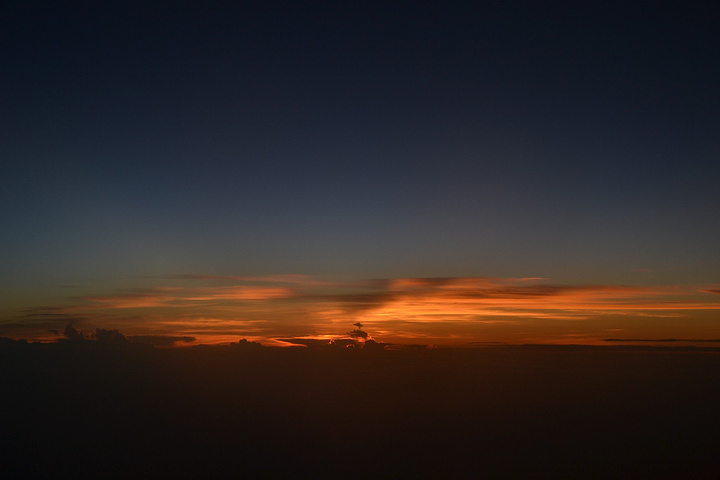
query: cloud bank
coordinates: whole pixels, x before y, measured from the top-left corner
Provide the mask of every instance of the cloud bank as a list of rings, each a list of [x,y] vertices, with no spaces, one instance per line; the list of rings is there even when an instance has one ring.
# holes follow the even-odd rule
[[[596,322],[602,318],[653,319],[676,318],[720,309],[717,286],[689,287],[669,286],[577,285],[554,284],[543,278],[445,277],[437,278],[401,278],[332,282],[304,275],[281,275],[258,277],[183,274],[152,278],[157,285],[96,295],[67,297],[62,305],[29,309],[16,323],[41,325],[45,335],[67,323],[99,322],[110,328],[118,328],[132,337],[163,338],[195,338],[197,342],[216,343],[235,341],[240,336],[256,340],[340,334],[353,322],[362,322],[376,335],[396,339],[446,338],[473,341],[497,341],[483,336],[525,325],[529,335],[537,336],[542,328],[564,323],[569,335],[582,336],[571,330],[584,322]]]

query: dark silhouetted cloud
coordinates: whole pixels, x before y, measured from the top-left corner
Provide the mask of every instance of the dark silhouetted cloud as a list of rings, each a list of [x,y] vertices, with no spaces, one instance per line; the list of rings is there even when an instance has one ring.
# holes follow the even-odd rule
[[[92,337],[99,343],[109,345],[118,345],[127,343],[127,338],[121,333],[117,330],[110,330],[98,328],[93,332]]]
[[[322,347],[330,345],[330,340],[326,339],[307,338],[299,337],[290,337],[288,338],[277,338],[276,340],[290,344],[295,345],[309,347]]]
[[[128,341],[135,344],[141,344],[157,346],[173,346],[179,343],[192,343],[196,341],[196,337],[188,336],[155,335],[136,335],[127,337]]]
[[[80,341],[84,339],[82,332],[74,328],[72,324],[68,324],[65,328],[63,333],[65,338],[70,341]]]
[[[632,338],[628,339],[612,338],[607,338],[602,341],[609,342],[646,342],[669,343],[681,342],[694,343],[720,343],[720,339],[699,339],[667,338],[652,339],[646,338]]]

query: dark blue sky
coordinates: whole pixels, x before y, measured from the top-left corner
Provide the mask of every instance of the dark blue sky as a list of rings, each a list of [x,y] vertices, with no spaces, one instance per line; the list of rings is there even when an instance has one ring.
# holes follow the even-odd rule
[[[129,285],[136,277],[179,274],[258,275],[294,273],[358,278],[470,276],[543,277],[565,282],[683,284],[717,281],[719,271],[720,85],[718,9],[700,1],[678,4],[506,2],[488,3],[256,2],[157,4],[145,2],[106,2],[86,8],[36,3],[7,7],[3,15],[2,135],[3,177],[1,212],[2,285],[11,295],[4,310],[54,298],[63,284],[95,289]]]

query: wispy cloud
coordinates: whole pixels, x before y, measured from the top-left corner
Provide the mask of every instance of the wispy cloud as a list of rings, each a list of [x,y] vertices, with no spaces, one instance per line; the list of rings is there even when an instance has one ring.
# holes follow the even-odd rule
[[[212,275],[190,274],[176,274],[168,275],[143,278],[165,279],[188,280],[222,281],[256,283],[286,284],[290,285],[313,286],[333,285],[330,283],[322,281],[312,276],[296,274],[287,274],[260,276],[230,276]]]
[[[277,287],[234,286],[232,286],[234,287],[223,287],[199,289],[189,293],[184,299],[186,301],[198,301],[235,300],[241,301],[248,300],[263,300],[285,298],[291,298],[297,295],[291,288]]]

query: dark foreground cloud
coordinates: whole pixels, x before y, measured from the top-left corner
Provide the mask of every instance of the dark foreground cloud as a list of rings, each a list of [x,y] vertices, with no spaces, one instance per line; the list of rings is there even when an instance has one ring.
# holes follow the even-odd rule
[[[290,337],[288,338],[277,338],[278,341],[287,343],[292,345],[310,347],[321,347],[328,346],[331,340],[325,339],[303,338],[296,338]]]
[[[196,341],[196,337],[188,336],[153,335],[136,335],[126,337],[131,343],[158,346],[174,346],[180,343],[192,343]]]
[[[83,339],[83,333],[75,328],[74,328],[72,324],[68,324],[65,328],[63,334],[65,338],[70,341],[78,341]]]
[[[681,342],[704,343],[720,343],[720,339],[696,339],[670,338],[650,339],[642,338],[638,339],[636,338],[630,339],[608,338],[607,339],[603,339],[603,341],[608,342],[649,342],[668,343]]]

